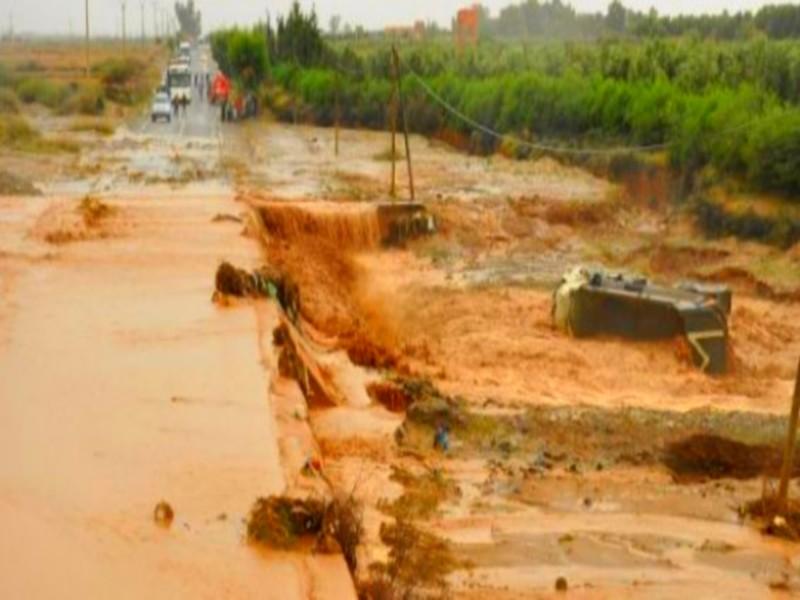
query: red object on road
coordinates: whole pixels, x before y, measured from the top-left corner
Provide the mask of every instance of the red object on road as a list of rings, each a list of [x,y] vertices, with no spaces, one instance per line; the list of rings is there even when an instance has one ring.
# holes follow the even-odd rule
[[[221,102],[227,100],[231,90],[231,82],[223,73],[219,72],[214,77],[209,93],[209,102],[214,103]]]

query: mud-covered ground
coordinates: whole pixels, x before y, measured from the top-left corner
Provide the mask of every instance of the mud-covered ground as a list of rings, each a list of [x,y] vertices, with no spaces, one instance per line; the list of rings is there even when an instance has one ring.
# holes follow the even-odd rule
[[[265,237],[266,257],[297,281],[308,336],[317,342],[320,360],[343,348],[366,367],[377,366],[350,350],[354,330],[390,351],[379,369],[342,367],[339,359],[329,364],[330,377],[346,387],[388,377],[395,382],[426,380],[440,399],[455,403],[470,415],[466,426],[457,410],[431,413],[437,416],[422,424],[359,401],[334,409],[312,409],[311,422],[327,462],[327,470],[345,489],[355,489],[368,506],[366,552],[374,560],[388,560],[379,525],[398,517],[387,505],[412,492],[432,469],[448,482],[432,509],[410,514],[428,531],[450,541],[461,566],[448,577],[455,597],[549,597],[559,576],[582,597],[677,597],[691,592],[703,597],[772,597],[800,590],[800,555],[790,543],[765,539],[739,507],[762,493],[761,469],[737,479],[701,471],[699,477],[679,478],[665,460],[667,444],[713,433],[723,439],[767,446],[775,456],[785,429],[800,346],[797,253],[731,239],[707,240],[695,228],[690,217],[672,204],[661,186],[640,181],[615,184],[550,159],[518,163],[503,158],[468,157],[431,141],[411,138],[418,197],[436,217],[440,231],[401,249],[364,244],[370,217],[343,204],[388,202],[388,135],[367,132],[343,132],[340,156],[333,156],[333,131],[275,125],[252,125],[240,142],[255,159],[239,167],[237,182],[242,198],[271,212],[273,221],[301,220],[297,227],[284,226]],[[617,339],[572,340],[551,325],[551,292],[561,273],[576,262],[638,271],[666,282],[689,278],[723,281],[734,287],[734,308],[730,322],[733,372],[717,378],[697,372],[680,340],[646,343]],[[445,455],[432,449],[435,423],[448,423],[452,449]],[[398,165],[398,195],[407,199],[402,162]],[[398,467],[417,474],[397,477]],[[339,204],[341,220],[329,219]]]

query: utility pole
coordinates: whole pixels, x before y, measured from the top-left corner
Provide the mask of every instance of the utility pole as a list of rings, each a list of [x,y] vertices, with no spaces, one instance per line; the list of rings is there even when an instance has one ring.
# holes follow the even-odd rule
[[[408,175],[409,183],[410,200],[415,202],[415,190],[412,166],[411,157],[407,117],[403,101],[399,75],[400,71],[399,66],[399,56],[395,46],[392,49],[395,80],[396,96],[396,100],[399,105],[399,111],[402,121],[404,137],[404,142]],[[397,108],[395,108],[395,124],[396,120]]]
[[[391,145],[390,149],[391,157],[391,172],[390,195],[392,198],[396,198],[396,140],[397,118],[397,109],[398,101],[396,91],[396,86],[393,86],[391,100],[390,113],[391,135]],[[392,63],[392,75],[395,82],[398,76],[396,63],[393,58]]]
[[[121,30],[122,38],[122,44],[123,54],[127,53],[126,52],[126,4],[125,0],[121,1],[121,6],[122,20],[121,24],[122,28]]]
[[[340,106],[340,82],[341,78],[338,68],[334,74],[335,80],[335,107],[334,111],[335,129],[335,142],[334,146],[335,156],[339,156],[339,150]]]
[[[88,78],[90,74],[90,60],[89,56],[90,48],[90,38],[89,15],[89,0],[85,0],[85,69],[85,74]]]
[[[158,14],[157,1],[153,0],[152,4],[153,10],[153,31],[154,37],[157,41],[159,39]]]
[[[779,515],[785,515],[788,505],[788,492],[789,484],[793,471],[793,466],[796,444],[798,417],[800,414],[800,365],[799,363],[789,422],[789,426],[783,460],[778,497],[777,509]]]

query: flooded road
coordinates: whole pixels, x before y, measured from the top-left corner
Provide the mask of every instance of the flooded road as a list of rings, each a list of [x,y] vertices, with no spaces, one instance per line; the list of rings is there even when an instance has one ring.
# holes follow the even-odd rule
[[[215,215],[240,211],[227,184],[221,179],[179,190],[141,184],[117,186],[101,198],[111,211],[114,226],[74,243],[47,244],[35,234],[55,206],[73,215],[78,197],[2,198],[0,228],[0,443],[0,598],[263,598],[352,597],[352,584],[341,556],[266,553],[245,543],[245,520],[256,497],[282,493],[286,487],[269,391],[271,372],[263,365],[259,325],[269,328],[277,316],[270,306],[217,307],[211,300],[214,272],[221,259],[252,268],[259,263],[258,244],[242,235],[239,222],[214,222]],[[183,135],[199,141],[198,160],[210,165],[219,159],[219,127],[206,104],[196,103],[185,118],[166,126],[138,125],[153,161],[167,160],[172,138]],[[163,499],[175,509],[175,520],[167,530],[155,524],[152,510]]]

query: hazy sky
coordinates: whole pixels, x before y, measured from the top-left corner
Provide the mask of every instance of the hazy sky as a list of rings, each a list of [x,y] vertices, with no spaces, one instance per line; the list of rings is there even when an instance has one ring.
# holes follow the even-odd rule
[[[389,24],[412,23],[415,19],[432,20],[448,26],[452,16],[459,7],[471,4],[473,0],[401,0],[393,2],[377,0],[316,0],[315,4],[322,26],[326,29],[331,15],[340,14],[343,21],[373,29]],[[14,29],[19,32],[62,33],[82,31],[84,0],[0,0],[0,32],[8,29],[9,15],[13,15]],[[292,0],[194,0],[203,13],[204,31],[224,25],[252,23],[270,11],[273,15],[286,12]],[[644,11],[654,6],[663,14],[717,12],[727,9],[731,12],[756,9],[770,0],[675,0],[655,2],[651,0],[623,0],[624,5]],[[121,0],[89,0],[91,20],[95,31],[102,34],[116,34],[120,31],[121,13]],[[141,0],[127,0],[127,28],[130,35],[139,35],[141,31]],[[144,0],[146,32],[151,32],[154,25],[154,6],[158,5],[172,14],[172,2],[165,0]],[[609,0],[574,0],[570,3],[582,12],[604,12]],[[482,0],[494,14],[511,1],[507,0]],[[313,2],[306,0],[300,3],[309,8]]]

